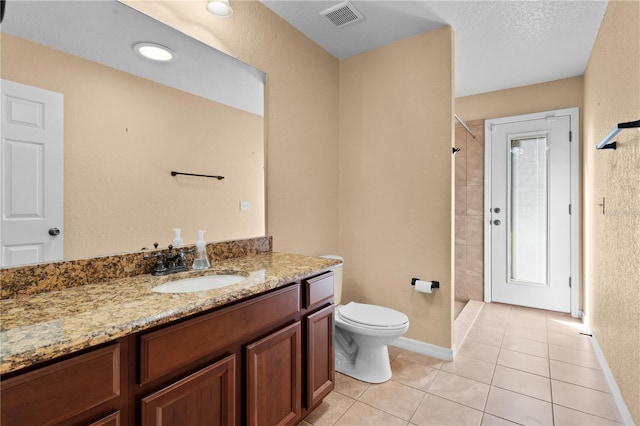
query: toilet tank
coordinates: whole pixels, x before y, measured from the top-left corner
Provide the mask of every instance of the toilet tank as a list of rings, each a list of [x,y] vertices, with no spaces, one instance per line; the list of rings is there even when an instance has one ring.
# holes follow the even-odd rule
[[[336,305],[339,305],[341,300],[342,287],[343,271],[343,265],[344,261],[342,257],[337,255],[322,255],[321,258],[336,259],[342,263],[332,266],[331,269],[334,274],[334,300]]]

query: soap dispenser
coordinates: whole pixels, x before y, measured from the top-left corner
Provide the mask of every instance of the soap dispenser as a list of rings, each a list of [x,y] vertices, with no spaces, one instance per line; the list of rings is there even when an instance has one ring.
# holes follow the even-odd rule
[[[210,267],[210,263],[207,254],[206,248],[206,244],[204,240],[204,233],[207,232],[203,230],[199,230],[198,233],[199,237],[196,243],[196,253],[193,265],[193,269],[196,270],[206,269]]]
[[[181,247],[183,243],[183,241],[180,235],[181,233],[181,229],[179,228],[173,228],[174,233],[175,233],[172,245],[175,248]]]

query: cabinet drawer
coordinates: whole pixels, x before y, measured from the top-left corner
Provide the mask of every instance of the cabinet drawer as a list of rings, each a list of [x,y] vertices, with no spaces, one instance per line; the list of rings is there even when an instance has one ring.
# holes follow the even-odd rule
[[[190,320],[149,333],[142,335],[140,339],[140,383],[144,384],[209,355],[264,329],[298,312],[300,306],[298,285],[293,285],[260,297]]]
[[[120,347],[118,343],[110,346],[100,349],[3,381],[1,385],[2,405],[1,422],[3,426],[53,424],[61,422],[92,408],[120,396]]]
[[[305,308],[309,308],[315,306],[332,298],[334,294],[334,279],[333,272],[328,272],[319,276],[302,281],[305,288],[306,299],[305,302]]]

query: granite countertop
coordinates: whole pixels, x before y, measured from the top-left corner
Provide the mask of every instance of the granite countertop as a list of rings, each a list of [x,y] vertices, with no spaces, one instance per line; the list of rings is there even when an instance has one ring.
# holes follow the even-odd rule
[[[104,343],[203,311],[256,295],[323,272],[339,262],[338,260],[270,252],[261,254],[216,262],[211,269],[204,271],[189,271],[161,277],[143,275],[49,292],[30,296],[0,300],[0,374],[4,374],[67,354]],[[168,281],[217,273],[241,274],[248,278],[244,281],[224,288],[192,293],[168,294],[152,292],[151,288]]]

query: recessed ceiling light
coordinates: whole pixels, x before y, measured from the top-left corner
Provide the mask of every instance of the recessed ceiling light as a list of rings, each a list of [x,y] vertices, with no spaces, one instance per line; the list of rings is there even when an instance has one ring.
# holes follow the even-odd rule
[[[133,47],[134,51],[145,58],[155,61],[164,62],[168,62],[172,61],[176,59],[176,54],[170,49],[164,46],[155,43],[147,42],[136,43]]]
[[[233,14],[233,10],[230,5],[228,0],[209,0],[206,7],[208,11],[217,16],[222,17],[227,17]]]

